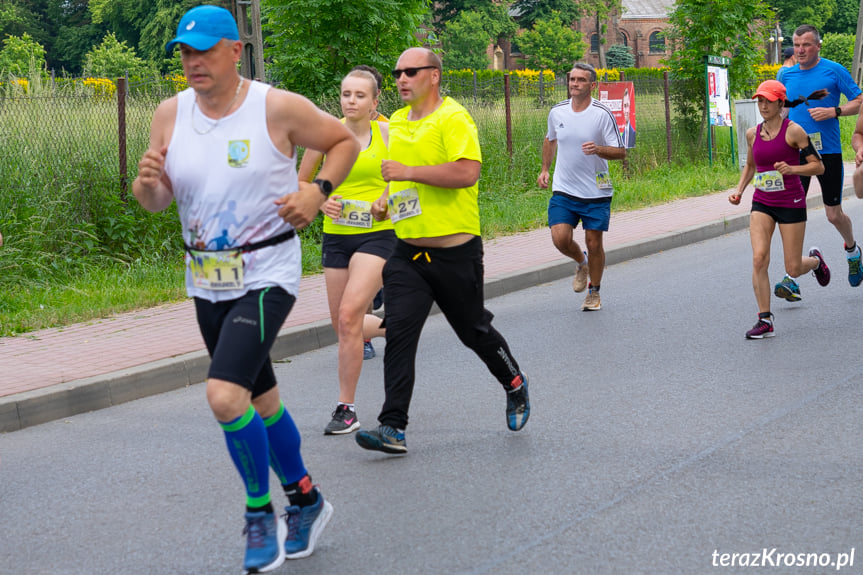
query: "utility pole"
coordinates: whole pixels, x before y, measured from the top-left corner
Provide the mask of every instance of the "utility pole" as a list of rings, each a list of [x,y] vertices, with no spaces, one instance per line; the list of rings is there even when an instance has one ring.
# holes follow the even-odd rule
[[[851,72],[853,79],[858,86],[860,86],[863,79],[863,62],[861,62],[861,58],[863,58],[863,46],[861,46],[861,42],[863,42],[863,0],[860,1],[860,9],[858,13],[858,18],[853,59]]]
[[[234,14],[238,25],[240,41],[243,42],[243,53],[241,59],[241,75],[247,78],[265,81],[265,73],[263,57],[263,49],[261,19],[260,0],[233,0]]]

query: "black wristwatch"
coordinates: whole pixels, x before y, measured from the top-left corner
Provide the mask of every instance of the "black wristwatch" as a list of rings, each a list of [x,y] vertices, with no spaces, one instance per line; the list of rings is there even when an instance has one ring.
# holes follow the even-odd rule
[[[839,118],[842,114],[842,110],[840,106],[836,106],[835,108],[836,118]]]
[[[316,179],[312,182],[318,185],[323,195],[328,198],[333,191],[332,183],[328,180],[322,179]]]

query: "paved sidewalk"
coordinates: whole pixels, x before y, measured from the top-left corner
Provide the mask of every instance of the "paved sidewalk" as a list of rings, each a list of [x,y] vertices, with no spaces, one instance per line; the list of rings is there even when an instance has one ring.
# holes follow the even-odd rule
[[[193,302],[185,301],[61,328],[41,330],[12,338],[0,338],[0,432],[6,432],[113,405],[204,381],[209,361],[195,320]],[[727,191],[629,212],[614,212],[606,239],[607,266],[746,228],[752,198],[749,191],[740,206],[732,206],[727,200]],[[486,298],[491,298],[570,275],[575,266],[554,248],[547,228],[485,242]],[[272,357],[278,360],[337,342],[330,324],[323,275],[303,278],[298,299],[273,348]],[[821,206],[819,184],[813,179],[808,202],[810,207]],[[846,164],[846,195],[854,195],[849,185],[854,164]],[[583,246],[583,233],[580,228],[575,235]]]

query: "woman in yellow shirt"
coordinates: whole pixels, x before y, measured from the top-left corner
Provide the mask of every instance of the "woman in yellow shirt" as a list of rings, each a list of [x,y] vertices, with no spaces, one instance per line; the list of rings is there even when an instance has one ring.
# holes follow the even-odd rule
[[[324,434],[346,434],[360,428],[354,403],[355,393],[362,367],[364,340],[383,335],[381,320],[367,311],[375,295],[382,287],[382,269],[395,244],[393,225],[389,220],[379,222],[372,217],[370,209],[373,202],[387,195],[387,184],[381,176],[381,162],[387,158],[388,126],[386,122],[372,120],[378,104],[378,88],[374,75],[368,71],[354,69],[342,80],[340,100],[345,124],[359,140],[363,148],[347,179],[337,188],[320,209],[325,214],[323,230],[322,259],[332,324],[339,338],[338,360],[339,400],[331,421],[325,428]],[[300,165],[299,176],[300,181],[311,181],[322,156],[317,151],[307,150]]]

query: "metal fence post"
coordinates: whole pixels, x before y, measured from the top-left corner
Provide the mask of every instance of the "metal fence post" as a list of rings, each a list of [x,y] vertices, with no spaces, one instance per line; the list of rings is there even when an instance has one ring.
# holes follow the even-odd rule
[[[504,75],[505,109],[506,121],[506,128],[507,150],[511,161],[513,153],[512,136],[511,98],[510,91],[510,75],[507,71]]]
[[[667,156],[669,164],[672,160],[672,138],[670,112],[670,98],[669,75],[667,70],[663,72],[664,84],[665,120],[666,118],[666,138]]]
[[[477,103],[478,95],[477,70],[473,70],[472,72],[473,80],[473,95],[474,103],[475,105]]]
[[[117,79],[117,96],[118,116],[119,168],[121,192],[121,201],[126,204],[127,184],[128,179],[127,172],[127,144],[126,135],[127,130],[126,115],[126,91],[127,81],[125,77],[121,77]]]
[[[539,73],[539,101],[541,106],[544,105],[544,70],[541,69]]]

